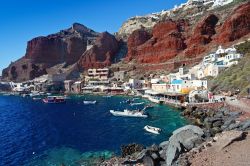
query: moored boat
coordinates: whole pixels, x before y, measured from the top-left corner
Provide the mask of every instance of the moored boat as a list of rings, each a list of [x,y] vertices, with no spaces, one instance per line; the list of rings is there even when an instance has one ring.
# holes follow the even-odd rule
[[[102,96],[105,98],[110,98],[114,95],[105,95],[107,96]]]
[[[36,101],[39,100],[43,99],[39,97],[33,97],[32,99]]]
[[[163,104],[163,101],[159,99],[152,97],[148,97],[148,99],[152,102],[159,104]]]
[[[145,103],[143,102],[139,102],[141,103],[132,103],[130,104],[131,106],[142,105]]]
[[[61,96],[48,96],[47,98],[43,99],[44,104],[45,103],[52,104],[58,103],[62,103],[66,102],[65,97]]]
[[[137,117],[146,118],[149,116],[145,114],[144,115],[143,111],[137,111],[139,110],[133,111],[131,111],[126,109],[123,111],[118,111],[110,110],[110,113],[115,116],[131,117]]]
[[[133,98],[132,101],[139,100],[141,98]]]
[[[93,101],[84,101],[82,102],[86,105],[91,105],[92,103],[92,105],[97,103],[97,101],[95,100]]]
[[[144,127],[145,130],[151,133],[156,134],[160,134],[161,130],[160,128],[155,127],[147,125]]]

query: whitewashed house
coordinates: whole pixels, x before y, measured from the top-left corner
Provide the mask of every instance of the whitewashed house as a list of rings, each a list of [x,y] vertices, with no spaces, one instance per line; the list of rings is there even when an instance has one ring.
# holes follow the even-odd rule
[[[181,93],[182,88],[182,84],[183,80],[179,80],[175,79],[177,80],[172,80],[168,89],[168,92],[173,93]]]
[[[182,83],[182,89],[196,90],[201,89],[207,89],[208,85],[207,87],[207,80],[183,80]]]
[[[226,5],[233,2],[233,0],[214,0],[214,3],[212,7],[215,8],[217,7]]]
[[[151,89],[156,92],[163,93],[167,92],[168,88],[168,84],[166,83],[156,83],[151,85]]]

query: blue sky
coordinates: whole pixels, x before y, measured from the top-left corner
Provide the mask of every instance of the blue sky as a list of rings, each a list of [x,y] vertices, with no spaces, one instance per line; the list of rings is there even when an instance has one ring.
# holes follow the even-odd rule
[[[8,66],[11,61],[14,61],[23,56],[25,53],[27,41],[38,36],[44,36],[58,31],[70,27],[73,22],[78,22],[99,32],[107,31],[111,33],[116,32],[125,20],[133,16],[140,15],[144,15],[149,13],[156,12],[166,9],[173,8],[175,4],[179,4],[184,2],[187,0],[1,0],[0,5],[0,74],[2,69]]]

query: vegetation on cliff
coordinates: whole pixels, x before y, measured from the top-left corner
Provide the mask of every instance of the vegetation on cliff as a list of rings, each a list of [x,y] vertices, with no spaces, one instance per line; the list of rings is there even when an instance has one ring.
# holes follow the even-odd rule
[[[223,91],[229,91],[233,92],[239,89],[241,95],[246,95],[247,93],[247,89],[250,88],[250,41],[246,41],[236,47],[238,51],[244,55],[244,57],[239,61],[238,65],[235,65],[227,69],[220,74],[213,80],[212,81],[212,88],[211,88],[214,92],[222,90]]]

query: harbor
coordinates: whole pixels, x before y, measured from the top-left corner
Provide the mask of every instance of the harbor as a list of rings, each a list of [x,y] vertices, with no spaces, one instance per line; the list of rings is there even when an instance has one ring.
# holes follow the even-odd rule
[[[131,100],[136,97],[114,96],[109,97],[98,95],[69,95],[65,103],[53,104],[49,104],[45,103],[41,100],[33,100],[32,97],[24,97],[11,95],[5,96],[0,94],[0,116],[3,121],[0,125],[9,124],[8,126],[1,126],[2,135],[0,137],[6,144],[3,145],[3,149],[7,149],[11,146],[20,145],[17,151],[11,155],[8,155],[7,151],[1,151],[1,157],[9,156],[6,161],[14,165],[17,163],[24,165],[35,165],[29,163],[42,163],[56,160],[59,165],[62,160],[56,157],[62,153],[68,154],[68,158],[74,158],[79,157],[79,161],[86,154],[98,155],[100,151],[101,156],[106,156],[103,154],[119,155],[121,145],[125,145],[134,142],[145,145],[150,145],[153,143],[160,143],[170,136],[172,131],[189,123],[185,118],[181,117],[180,112],[176,109],[163,105],[154,104],[144,99],[138,98],[133,102],[144,102],[143,105],[132,106],[124,101]],[[150,115],[146,118],[117,117],[112,115],[109,111],[113,109],[122,111],[126,109],[133,110],[142,109],[147,105],[154,105],[145,111]],[[150,133],[143,128],[147,125],[161,128],[163,131],[159,134]],[[85,105],[82,101],[97,101],[96,104],[89,104]],[[40,156],[45,156],[50,155],[42,160],[36,159]]]

